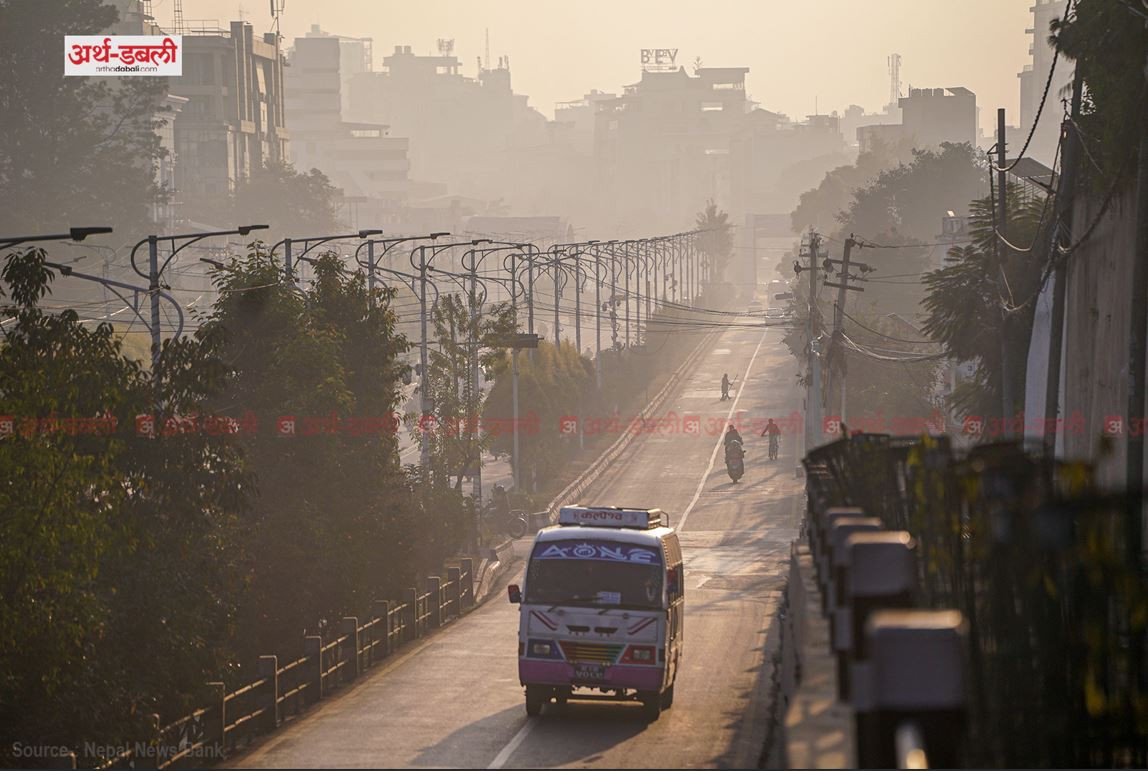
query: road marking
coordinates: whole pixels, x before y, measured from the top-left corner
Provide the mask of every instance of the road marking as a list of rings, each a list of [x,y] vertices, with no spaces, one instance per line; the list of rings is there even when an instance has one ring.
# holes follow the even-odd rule
[[[708,467],[702,476],[692,499],[682,516],[676,527],[677,531],[682,531],[691,512],[699,499],[704,487],[706,480],[713,469],[719,449],[724,445],[724,433],[718,439],[712,452]],[[739,401],[745,387],[748,383],[751,370],[755,360],[765,339],[767,333],[763,333],[747,366],[740,386],[725,420],[728,422],[735,412]]]
[[[528,719],[527,721],[505,747],[501,750],[487,767],[489,769],[498,769],[503,767],[513,753],[521,744],[533,728],[538,720]]]

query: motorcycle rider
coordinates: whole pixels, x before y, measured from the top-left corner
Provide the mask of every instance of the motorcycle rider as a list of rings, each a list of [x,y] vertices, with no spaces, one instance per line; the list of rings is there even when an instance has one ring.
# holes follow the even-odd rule
[[[740,434],[734,426],[730,424],[724,437],[724,445],[727,458],[731,456],[734,452],[742,452],[744,455],[743,446],[743,440]]]
[[[769,453],[771,458],[776,458],[777,454],[781,431],[779,426],[775,423],[773,419],[769,418],[766,426],[761,433],[763,437],[768,435],[769,439]]]
[[[731,383],[726,373],[723,373],[721,384],[722,395],[721,396],[722,401],[730,399],[729,390]]]

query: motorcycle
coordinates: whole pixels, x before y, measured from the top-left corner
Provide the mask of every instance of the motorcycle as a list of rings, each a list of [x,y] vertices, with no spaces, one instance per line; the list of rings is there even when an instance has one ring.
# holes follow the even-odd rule
[[[733,440],[726,445],[725,452],[725,459],[727,471],[732,481],[736,483],[744,474],[744,457],[745,453],[741,441]]]
[[[526,535],[529,529],[527,514],[524,510],[510,510],[507,501],[501,501],[496,498],[488,502],[483,509],[483,516],[498,531],[505,532],[513,538],[520,538]]]

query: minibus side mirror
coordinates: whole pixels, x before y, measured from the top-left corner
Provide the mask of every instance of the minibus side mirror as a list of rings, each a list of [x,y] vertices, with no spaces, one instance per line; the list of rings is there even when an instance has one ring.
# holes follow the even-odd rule
[[[517,604],[521,603],[522,599],[521,594],[521,590],[519,586],[515,584],[508,585],[508,598],[510,603]]]

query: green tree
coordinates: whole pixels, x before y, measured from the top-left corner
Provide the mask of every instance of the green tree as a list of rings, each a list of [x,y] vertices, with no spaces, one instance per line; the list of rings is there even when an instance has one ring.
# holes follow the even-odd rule
[[[796,232],[803,232],[810,228],[826,234],[833,233],[840,225],[839,218],[849,209],[855,193],[873,182],[881,172],[912,160],[912,153],[906,142],[893,149],[882,142],[877,142],[872,149],[859,154],[854,164],[840,166],[827,173],[819,185],[802,194],[798,205],[791,214],[792,229]]]
[[[714,201],[710,199],[705,208],[696,215],[696,228],[702,231],[698,239],[700,251],[713,268],[713,280],[721,281],[733,251],[733,227],[729,222],[728,212],[720,211]]]
[[[258,243],[246,257],[234,259],[215,275],[221,295],[204,327],[220,330],[231,378],[218,404],[239,420],[251,410],[260,430],[240,438],[256,480],[252,513],[243,520],[247,583],[239,613],[239,649],[246,664],[262,653],[298,654],[304,632],[326,634],[331,620],[364,612],[374,598],[396,596],[420,571],[437,564],[461,545],[462,502],[416,472],[399,468],[396,422],[391,422],[406,369],[400,357],[409,345],[396,330],[396,315],[388,307],[389,289],[370,297],[362,272],[348,276],[334,252],[321,255],[315,263],[315,280],[305,296],[282,280],[281,266]],[[295,436],[283,439],[279,431],[285,420],[294,420]]]
[[[124,355],[112,325],[84,326],[73,311],[50,315],[39,307],[54,277],[40,250],[9,255],[2,276],[12,299],[0,312],[8,320],[0,353],[0,413],[13,419],[18,433],[0,440],[0,641],[0,745],[7,754],[15,741],[79,746],[84,739],[129,741],[146,736],[145,716],[150,712],[179,713],[229,661],[238,576],[232,538],[235,516],[245,510],[247,477],[237,450],[224,435],[164,431],[170,417],[197,415],[220,388],[225,370],[215,351],[217,341],[207,334],[164,345],[164,366],[158,379]],[[136,436],[136,415],[153,415],[160,429],[154,439]],[[93,420],[108,430],[93,433]]]
[[[442,297],[432,309],[435,332],[434,346],[428,352],[429,368],[425,382],[436,424],[429,436],[432,467],[447,477],[456,477],[455,489],[460,491],[463,477],[474,473],[481,458],[481,452],[489,447],[491,441],[481,433],[478,418],[483,412],[485,396],[472,381],[472,372],[496,369],[503,358],[507,341],[515,332],[514,308],[508,303],[500,303],[473,315],[462,295],[450,294]],[[416,424],[415,439],[421,438]]]
[[[1139,139],[1148,133],[1148,80],[1143,72],[1148,63],[1148,10],[1140,3],[1129,0],[1077,0],[1074,12],[1061,22],[1053,22],[1051,40],[1066,57],[1074,61],[1086,87],[1079,123],[1084,144],[1101,168],[1096,180],[1109,180],[1134,167]],[[1059,114],[1055,107],[1057,95],[1051,94],[1044,110]]]
[[[100,78],[64,77],[61,52],[65,34],[100,34],[117,21],[117,10],[96,0],[0,0],[0,115],[4,115],[0,139],[0,228],[9,233],[36,232],[68,225],[109,224],[126,232],[148,221],[148,208],[161,192],[155,184],[155,166],[164,153],[156,130],[165,118],[158,106],[166,91],[166,78]]]
[[[294,235],[321,235],[333,233],[345,226],[339,221],[338,206],[341,191],[331,185],[327,177],[316,168],[306,172],[297,171],[292,164],[281,162],[272,162],[253,171],[249,178],[239,181],[232,195],[188,200],[186,207],[195,217],[211,222],[237,222],[269,225],[270,232]]]
[[[528,355],[519,353],[519,390],[520,420],[525,422],[519,436],[520,453],[519,466],[524,486],[529,486],[532,479],[544,485],[558,474],[562,465],[577,446],[577,440],[558,431],[561,418],[584,412],[591,413],[598,404],[593,395],[594,381],[592,362],[579,355],[573,344],[565,342],[558,348],[551,342],[543,341]],[[513,415],[510,353],[504,353],[502,363],[498,367],[495,382],[485,406],[484,421],[496,426]],[[508,431],[490,437],[493,451],[511,455],[514,436]]]
[[[976,362],[976,378],[957,393],[955,408],[968,414],[1001,415],[1003,362],[1007,361],[1014,374],[1013,404],[1024,404],[1024,376],[1035,301],[1046,276],[1049,218],[1043,197],[1027,197],[1019,185],[1008,185],[1008,236],[1015,245],[1033,245],[1031,251],[1018,253],[1002,247],[998,252],[994,227],[996,216],[991,198],[976,199],[971,206],[971,244],[950,249],[944,267],[924,275],[927,296],[922,303],[927,315],[922,329],[932,338],[944,344],[946,351],[960,362]]]

